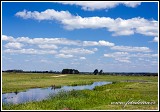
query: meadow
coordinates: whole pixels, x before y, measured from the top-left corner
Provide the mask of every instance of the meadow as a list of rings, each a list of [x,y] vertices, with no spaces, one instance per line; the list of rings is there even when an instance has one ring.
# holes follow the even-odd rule
[[[55,96],[51,96],[46,100],[29,102],[20,104],[2,104],[3,110],[158,110],[158,76],[123,76],[101,75],[82,75],[70,74],[66,74],[66,76],[58,77],[57,78],[58,74],[28,73],[2,73],[2,92],[5,93],[9,92],[22,91],[26,90],[30,88],[44,87],[48,87],[52,85],[56,85],[58,87],[65,85],[81,85],[90,84],[96,81],[111,81],[114,83],[97,87],[93,90],[79,90],[75,91],[75,90],[68,92],[62,92]],[[115,102],[128,102],[126,101],[141,102],[154,102],[154,104],[129,104],[124,106],[124,104],[115,104]]]

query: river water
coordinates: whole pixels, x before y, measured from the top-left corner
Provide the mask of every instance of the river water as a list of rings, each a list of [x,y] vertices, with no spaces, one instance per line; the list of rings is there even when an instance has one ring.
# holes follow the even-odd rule
[[[89,85],[72,86],[63,86],[60,88],[49,87],[47,88],[37,88],[29,89],[23,92],[19,92],[7,93],[2,94],[2,102],[5,103],[11,103],[16,104],[23,103],[31,101],[40,101],[46,99],[51,95],[57,95],[59,92],[64,91],[79,90],[86,90],[84,89],[92,90],[97,86],[103,86],[101,85],[111,84],[112,82],[101,81],[99,82],[94,82],[93,84]]]

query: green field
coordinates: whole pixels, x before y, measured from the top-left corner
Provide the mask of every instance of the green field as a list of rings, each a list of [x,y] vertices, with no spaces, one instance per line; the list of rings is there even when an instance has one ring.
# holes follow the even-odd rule
[[[100,75],[71,75],[67,74],[66,76],[58,77],[53,77],[58,75],[53,74],[19,73],[3,73],[2,76],[2,92],[4,93],[9,92],[22,91],[30,88],[43,87],[48,87],[52,85],[60,86],[67,85],[73,85],[90,84],[95,81],[111,81],[115,83],[98,87],[97,87],[93,90],[83,90],[79,91],[63,92],[61,93],[56,96],[52,96],[47,100],[45,100],[37,102],[30,102],[22,104],[10,105],[2,105],[3,110],[61,110],[65,109],[78,110],[130,110],[157,110],[158,108],[158,77],[156,76],[122,76]],[[155,104],[145,105],[135,104],[129,105],[129,104],[125,106],[122,104],[113,104],[111,103],[118,102],[123,102],[132,101],[136,102],[139,100],[145,102],[155,102]]]

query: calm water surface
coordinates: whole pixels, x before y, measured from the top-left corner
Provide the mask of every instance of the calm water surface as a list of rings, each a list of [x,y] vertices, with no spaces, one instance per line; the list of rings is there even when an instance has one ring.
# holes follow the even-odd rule
[[[96,86],[100,86],[104,85],[113,83],[112,82],[100,81],[102,82],[94,82],[93,84],[89,85],[73,86],[64,86],[60,88],[55,88],[51,87],[45,88],[39,88],[29,89],[26,91],[22,92],[8,93],[2,94],[2,102],[5,103],[11,103],[15,104],[28,102],[31,101],[39,101],[45,99],[46,99],[50,96],[48,95],[55,95],[59,93],[61,91],[70,91],[74,89],[75,90],[86,90],[84,89],[93,90]]]

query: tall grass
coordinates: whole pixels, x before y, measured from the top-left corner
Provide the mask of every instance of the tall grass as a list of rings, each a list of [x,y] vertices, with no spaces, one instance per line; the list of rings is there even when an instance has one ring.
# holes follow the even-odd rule
[[[55,74],[34,73],[2,73],[2,92],[4,93],[8,92],[23,91],[30,88],[44,87],[48,87],[52,85],[56,85],[54,86],[59,87],[66,85],[79,85],[90,84],[96,81],[116,81],[135,80],[142,80],[149,81],[153,82],[158,80],[157,77],[141,76],[120,76],[102,75],[85,75],[67,74],[67,76],[61,77],[51,77],[57,75]]]
[[[154,110],[158,109],[158,83],[156,82],[148,82],[150,83],[142,82],[115,82],[117,83],[100,86],[98,86],[93,90],[81,90],[75,91],[75,90],[67,92],[63,91],[62,91],[58,94],[56,96],[52,95],[46,100],[41,101],[37,102],[30,102],[22,104],[10,105],[4,105],[2,106],[4,110],[67,110],[65,109],[72,110],[137,110],[135,109],[142,110]],[[131,99],[135,101],[141,100],[142,101],[154,101],[157,103],[153,105],[128,105],[124,107],[124,105],[112,105],[111,102],[126,102]]]

